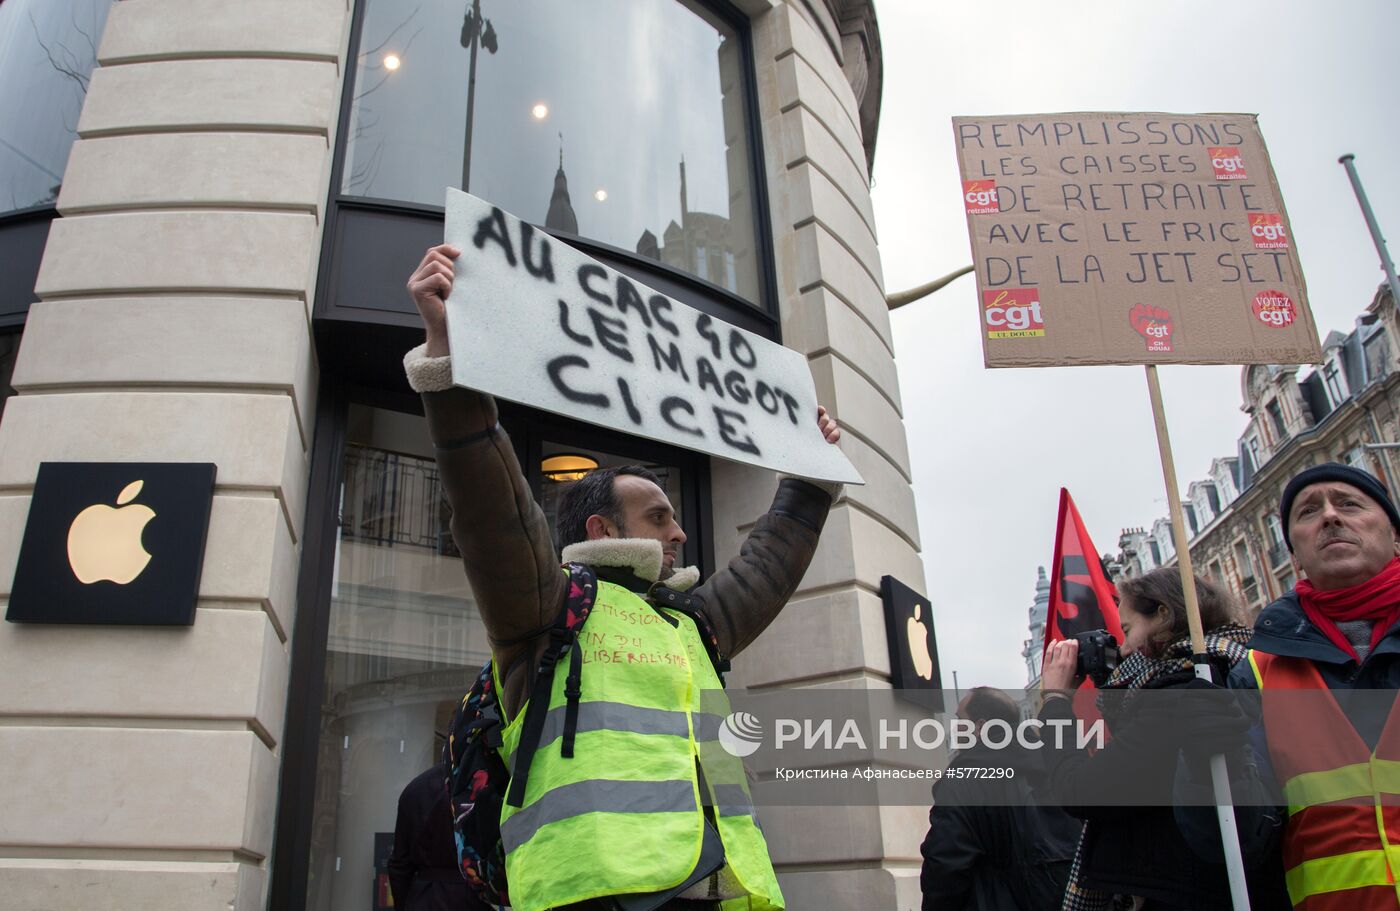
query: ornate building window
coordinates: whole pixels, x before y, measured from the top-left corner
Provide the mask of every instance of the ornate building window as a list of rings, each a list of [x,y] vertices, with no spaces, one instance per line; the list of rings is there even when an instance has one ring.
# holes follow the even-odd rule
[[[1391,357],[1387,336],[1381,332],[1376,334],[1366,341],[1364,346],[1366,363],[1366,375],[1371,383],[1385,376],[1390,372]]]
[[[1269,551],[1270,567],[1276,568],[1287,563],[1288,559],[1288,551],[1284,540],[1281,520],[1277,514],[1270,512],[1266,517],[1267,539],[1269,543]]]
[[[1338,365],[1335,360],[1328,360],[1323,368],[1323,373],[1325,385],[1332,407],[1337,408],[1345,399],[1347,395],[1343,392]]]
[[[1280,402],[1276,399],[1272,399],[1266,405],[1266,410],[1270,418],[1276,440],[1281,444],[1287,440],[1288,436]]]
[[[1246,452],[1250,462],[1250,474],[1255,473],[1262,467],[1263,459],[1261,452],[1260,442],[1257,436],[1250,436],[1246,441]]]

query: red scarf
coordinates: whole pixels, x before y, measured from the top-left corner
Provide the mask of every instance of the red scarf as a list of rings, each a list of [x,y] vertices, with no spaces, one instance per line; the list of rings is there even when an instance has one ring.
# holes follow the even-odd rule
[[[1295,588],[1306,616],[1331,641],[1355,660],[1360,661],[1356,651],[1337,626],[1338,622],[1365,620],[1373,621],[1371,644],[1373,650],[1391,627],[1400,619],[1400,558],[1394,558],[1379,573],[1366,582],[1343,589],[1320,591],[1307,579],[1298,581]]]

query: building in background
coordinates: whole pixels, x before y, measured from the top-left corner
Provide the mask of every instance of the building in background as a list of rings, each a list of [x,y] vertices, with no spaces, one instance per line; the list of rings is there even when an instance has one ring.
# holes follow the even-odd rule
[[[1213,459],[1207,477],[1192,482],[1182,496],[1194,571],[1224,582],[1236,593],[1251,618],[1270,602],[1292,589],[1297,577],[1282,532],[1279,505],[1285,484],[1306,466],[1328,461],[1342,462],[1371,472],[1393,493],[1400,463],[1395,457],[1400,445],[1396,416],[1400,413],[1400,375],[1396,369],[1400,319],[1387,285],[1382,285],[1350,333],[1330,332],[1323,344],[1324,363],[1315,367],[1254,365],[1242,370],[1242,410],[1251,417],[1233,456]],[[1169,519],[1157,518],[1150,531],[1138,528],[1125,529],[1119,539],[1118,572],[1121,577],[1136,576],[1159,566],[1176,564]]]
[[[1027,676],[1026,693],[1033,693],[1039,689],[1042,667],[1041,665],[1045,643],[1045,630],[1048,620],[1048,611],[1050,596],[1050,583],[1044,567],[1039,565],[1034,598],[1029,611],[1029,636],[1024,644],[1022,654],[1027,666]]]
[[[3,0],[0,10],[0,375],[7,382],[0,432],[0,553],[15,566],[39,464],[52,461],[216,463],[216,484],[195,620],[189,628],[0,625],[1,904],[20,908],[343,909],[372,907],[377,868],[401,786],[434,761],[434,735],[489,651],[442,512],[432,448],[399,361],[422,334],[403,281],[441,231],[444,187],[464,187],[670,296],[806,354],[819,394],[847,430],[843,447],[868,482],[835,504],[815,562],[783,617],[736,662],[733,685],[888,686],[889,660],[879,581],[887,574],[924,589],[908,455],[869,191],[882,81],[880,36],[871,0],[297,0]],[[546,511],[576,465],[645,462],[661,474],[689,537],[685,558],[708,571],[728,561],[775,484],[774,475],[506,404],[502,416]],[[761,816],[790,908],[913,908],[924,807],[764,808]]]

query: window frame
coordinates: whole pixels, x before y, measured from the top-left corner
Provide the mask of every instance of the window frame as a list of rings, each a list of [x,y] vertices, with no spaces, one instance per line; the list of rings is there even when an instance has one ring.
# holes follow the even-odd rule
[[[427,247],[441,241],[443,208],[404,201],[345,194],[342,189],[348,146],[358,50],[361,45],[368,0],[355,0],[333,154],[313,318],[318,327],[336,323],[336,331],[352,336],[348,348],[364,348],[384,325],[418,329],[419,318],[402,284]],[[538,226],[540,230],[646,285],[717,318],[781,343],[775,252],[763,145],[753,36],[749,18],[728,0],[693,0],[736,31],[740,45],[740,72],[746,129],[755,257],[760,301],[751,302],[726,289],[691,274],[608,243]],[[343,287],[360,288],[361,302],[340,302]],[[336,359],[342,346],[330,346],[323,354]],[[353,275],[352,268],[370,276]],[[392,384],[392,376],[378,378]]]
[[[1273,398],[1264,404],[1265,410],[1268,414],[1271,422],[1271,427],[1280,442],[1288,439],[1286,422],[1281,402],[1278,398]]]
[[[55,204],[49,204],[7,213],[0,217],[0,329],[6,330],[24,326],[30,306],[38,300],[35,287],[52,222],[60,217]]]

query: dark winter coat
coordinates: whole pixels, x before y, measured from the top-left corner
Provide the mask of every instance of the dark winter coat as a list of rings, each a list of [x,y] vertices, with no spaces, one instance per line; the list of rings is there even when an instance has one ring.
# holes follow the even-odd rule
[[[1050,795],[1087,822],[1082,860],[1084,885],[1112,893],[1141,896],[1163,908],[1197,911],[1227,911],[1232,907],[1225,867],[1206,861],[1190,846],[1177,825],[1172,805],[1180,746],[1180,722],[1172,699],[1157,698],[1136,699],[1120,718],[1110,718],[1111,739],[1094,756],[1074,748],[1071,740],[1063,750],[1046,749]],[[1251,901],[1254,908],[1288,908],[1280,869],[1273,867],[1250,872]],[[1131,780],[1144,805],[1103,805],[1106,787]],[[1191,671],[1180,671],[1151,680],[1145,691],[1185,687],[1195,677]],[[1043,721],[1074,718],[1072,707],[1066,699],[1049,699],[1039,715]]]
[[[1015,746],[994,751],[981,745],[960,753],[948,768],[1014,768],[1015,777],[992,779],[942,779],[934,786],[929,830],[922,846],[921,885],[924,911],[1040,911],[1059,907],[1082,824],[1060,808],[1038,804],[1033,790],[1044,777],[1036,755]]]
[[[446,766],[440,763],[416,776],[404,789],[399,797],[393,847],[387,866],[396,911],[486,911],[487,907],[471,894],[457,867],[456,850],[446,789]]]
[[[1394,625],[1360,665],[1308,621],[1294,591],[1271,603],[1260,614],[1248,647],[1261,652],[1281,656],[1304,658],[1312,662],[1330,690],[1400,690],[1400,623]],[[1374,748],[1387,717],[1375,712],[1358,714],[1348,710],[1348,716],[1367,745]],[[1248,662],[1240,662],[1229,676],[1229,688],[1255,690],[1258,686]],[[1366,702],[1366,708],[1378,708],[1379,702]]]
[[[1329,689],[1335,693],[1350,690],[1400,690],[1400,622],[1392,627],[1361,664],[1331,641],[1308,620],[1294,591],[1269,604],[1259,615],[1248,647],[1263,653],[1311,660]],[[1284,806],[1267,806],[1271,799],[1281,800],[1279,784],[1274,777],[1267,747],[1267,735],[1260,720],[1249,734],[1247,763],[1232,763],[1231,791],[1235,796],[1237,821],[1242,849],[1248,863],[1276,862],[1282,847],[1282,834],[1287,815]],[[1183,770],[1178,779],[1179,806],[1175,818],[1186,837],[1209,859],[1221,863],[1220,844],[1213,811],[1196,806],[1207,783],[1192,780]],[[1337,700],[1367,746],[1374,748],[1387,719],[1390,700]],[[1257,692],[1257,682],[1249,662],[1240,662],[1228,676],[1229,688]],[[1258,712],[1257,703],[1245,703]]]

